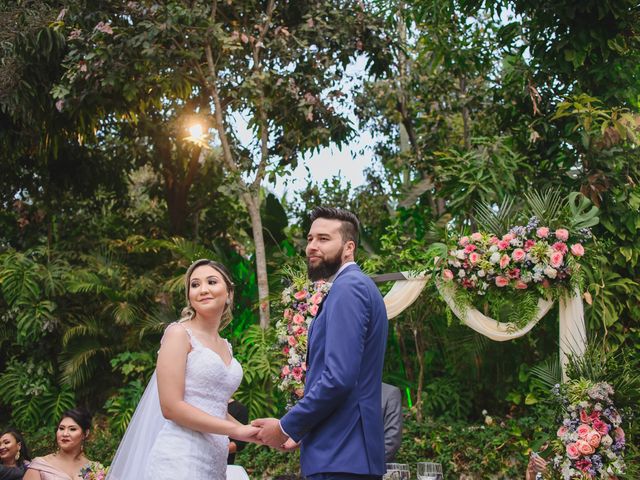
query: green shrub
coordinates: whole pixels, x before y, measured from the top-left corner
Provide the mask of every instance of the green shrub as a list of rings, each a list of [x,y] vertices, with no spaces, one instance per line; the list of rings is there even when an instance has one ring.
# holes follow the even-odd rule
[[[446,479],[523,479],[530,450],[546,433],[541,426],[552,424],[552,418],[544,408],[539,407],[529,416],[517,418],[496,419],[486,416],[484,420],[473,424],[428,418],[419,423],[409,414],[405,414],[402,444],[395,461],[409,464],[414,478],[416,474],[416,463],[422,461],[434,461],[442,463]],[[249,445],[236,457],[236,463],[245,467],[251,478],[271,478],[287,475],[299,475],[299,453],[286,454],[257,445]]]

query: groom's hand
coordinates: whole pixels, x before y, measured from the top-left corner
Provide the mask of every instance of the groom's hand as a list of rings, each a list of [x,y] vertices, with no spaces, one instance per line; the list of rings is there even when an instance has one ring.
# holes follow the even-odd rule
[[[284,444],[282,447],[282,451],[289,452],[295,450],[299,447],[299,443],[294,441],[293,439],[289,438]]]
[[[281,448],[289,438],[282,430],[278,419],[272,418],[255,419],[251,423],[252,426],[258,427],[262,430],[257,435],[258,440],[273,448]]]

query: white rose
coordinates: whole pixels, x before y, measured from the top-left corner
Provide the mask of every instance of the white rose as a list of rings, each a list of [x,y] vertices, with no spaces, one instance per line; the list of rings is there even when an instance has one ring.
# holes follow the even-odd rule
[[[484,270],[480,269],[477,273],[477,276],[482,278],[485,277],[486,273]]]
[[[496,245],[492,245],[489,249],[490,252],[497,252],[498,250],[498,246]]]
[[[490,256],[490,257],[489,261],[493,264],[495,264],[499,262],[501,257],[500,253],[496,252]]]
[[[458,275],[460,278],[464,278],[466,276],[466,272],[462,269],[458,271]]]
[[[612,445],[613,441],[613,439],[607,434],[601,438],[601,445],[606,448],[607,448]]]
[[[466,257],[466,252],[465,254],[464,250],[458,250],[456,253],[456,257],[459,259],[464,260]]]
[[[547,266],[544,270],[544,274],[548,277],[552,279],[555,279],[557,275],[557,270],[550,266]]]

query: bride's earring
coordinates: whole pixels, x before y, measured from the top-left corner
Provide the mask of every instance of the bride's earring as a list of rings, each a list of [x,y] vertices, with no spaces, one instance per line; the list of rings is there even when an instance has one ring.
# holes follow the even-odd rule
[[[17,452],[15,456],[15,461],[17,462],[20,458],[20,450],[21,446],[19,446],[19,450]]]
[[[231,301],[231,300],[228,296],[225,302],[226,305],[230,305]]]

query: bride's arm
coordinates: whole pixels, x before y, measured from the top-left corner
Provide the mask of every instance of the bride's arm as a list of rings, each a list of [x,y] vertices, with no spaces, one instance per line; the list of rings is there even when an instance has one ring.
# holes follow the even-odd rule
[[[165,333],[159,353],[156,370],[161,411],[164,417],[180,425],[193,430],[210,433],[218,434],[240,439],[248,439],[258,432],[258,428],[243,425],[223,419],[212,416],[184,401],[185,379],[187,356],[190,350],[190,343],[186,331],[182,328],[168,328]]]

